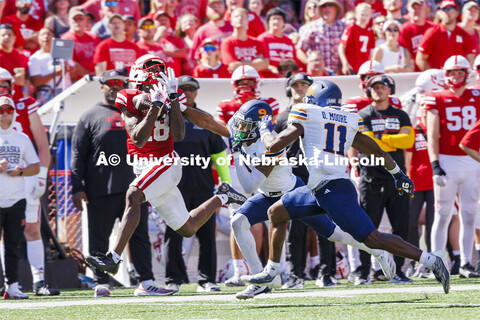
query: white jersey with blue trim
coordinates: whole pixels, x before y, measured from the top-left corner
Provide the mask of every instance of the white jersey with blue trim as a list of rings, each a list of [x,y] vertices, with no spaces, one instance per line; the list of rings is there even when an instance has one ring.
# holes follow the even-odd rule
[[[363,129],[363,121],[358,114],[331,108],[324,107],[308,104],[296,104],[292,109],[288,119],[289,123],[297,123],[302,125],[304,132],[301,142],[301,147],[305,155],[307,164],[307,168],[310,174],[307,186],[312,189],[316,187],[322,182],[327,180],[342,179],[349,179],[348,161],[347,152],[352,144],[356,134]]]
[[[286,153],[285,149],[277,153],[269,153],[260,139],[248,146],[244,142],[242,149],[243,153],[244,153],[252,158],[262,158],[262,156],[270,158],[284,159],[284,163],[276,165],[264,182],[259,188],[260,192],[267,195],[272,192],[280,192],[285,193],[293,189],[296,183],[296,176],[293,175],[291,165],[287,163]],[[271,133],[277,135],[274,131]],[[249,166],[253,168],[253,165]]]

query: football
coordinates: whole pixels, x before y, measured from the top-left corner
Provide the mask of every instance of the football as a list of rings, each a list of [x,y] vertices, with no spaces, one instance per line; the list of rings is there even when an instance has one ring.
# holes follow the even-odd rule
[[[143,93],[143,94],[136,95],[132,100],[134,107],[144,115],[146,115],[152,104],[147,93]],[[168,113],[168,108],[165,106],[159,109],[158,117],[160,117]]]

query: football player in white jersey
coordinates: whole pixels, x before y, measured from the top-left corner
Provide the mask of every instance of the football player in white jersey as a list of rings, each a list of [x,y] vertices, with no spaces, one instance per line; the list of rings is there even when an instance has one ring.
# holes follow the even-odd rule
[[[348,162],[344,161],[346,151],[352,146],[364,154],[384,159],[384,166],[394,177],[399,194],[411,194],[413,190],[413,183],[399,168],[395,161],[370,138],[361,133],[362,119],[357,115],[340,110],[342,93],[336,84],[326,80],[316,82],[310,87],[304,100],[305,104],[296,105],[289,114],[290,127],[276,136],[272,135],[267,128],[269,118],[264,118],[260,127],[261,138],[267,150],[272,153],[278,152],[300,137],[310,175],[308,187],[315,196],[317,205],[326,210],[336,224],[359,241],[371,248],[383,249],[397,255],[419,261],[432,270],[436,278],[442,284],[445,294],[449,291],[450,276],[446,261],[446,253],[440,250],[434,254],[425,252],[394,235],[379,232],[359,204],[356,190],[348,175]],[[266,267],[260,274],[244,277],[244,280],[257,284],[268,282],[279,272],[279,258],[286,231],[285,222],[291,219],[309,218],[286,210],[282,202],[289,194],[269,208],[269,218],[271,223],[270,236],[270,257]],[[295,189],[290,196],[295,198]]]
[[[305,187],[302,180],[293,175],[291,165],[287,163],[286,153],[284,149],[274,153],[268,153],[260,137],[259,125],[263,117],[274,115],[272,110],[266,102],[259,100],[252,100],[242,105],[229,122],[230,143],[239,182],[247,193],[252,193],[258,189],[258,193],[250,198],[239,208],[235,212],[231,220],[233,235],[252,273],[258,273],[262,271],[262,265],[256,251],[255,241],[250,229],[255,224],[268,220],[267,212],[270,206],[278,201],[282,195],[294,189],[303,187],[307,191],[302,193],[302,197],[309,198],[302,206],[293,201],[284,200],[284,204],[287,209],[296,213],[313,217],[302,221],[328,240],[342,242],[364,250],[374,255],[380,263],[386,277],[393,278],[395,271],[395,264],[388,253],[382,250],[371,250],[337,227],[315,203],[315,199],[309,190]],[[248,299],[262,293],[270,292],[269,287],[252,284],[235,296],[239,299]]]

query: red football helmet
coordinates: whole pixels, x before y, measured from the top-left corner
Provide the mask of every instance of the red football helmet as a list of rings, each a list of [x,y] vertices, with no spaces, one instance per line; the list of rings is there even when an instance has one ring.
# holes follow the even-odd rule
[[[137,59],[132,66],[129,75],[129,82],[133,83],[135,87],[137,87],[143,84],[157,84],[158,82],[156,79],[160,77],[160,72],[166,73],[166,69],[164,61],[158,57],[150,54],[146,54]],[[151,79],[148,81],[146,80]]]
[[[455,88],[459,88],[467,85],[467,79],[471,69],[471,66],[468,60],[464,57],[460,55],[454,55],[447,59],[445,63],[443,68],[445,73],[445,83],[450,87]],[[450,71],[455,70],[465,70],[465,76],[463,80],[459,81],[450,76]]]
[[[235,70],[232,74],[231,83],[234,88],[234,98],[240,100],[242,104],[250,100],[258,98],[259,94],[258,89],[258,85],[260,81],[260,77],[257,71],[252,67],[248,65],[242,65]],[[252,85],[240,85],[237,83],[241,80],[245,80],[247,79],[255,81]]]

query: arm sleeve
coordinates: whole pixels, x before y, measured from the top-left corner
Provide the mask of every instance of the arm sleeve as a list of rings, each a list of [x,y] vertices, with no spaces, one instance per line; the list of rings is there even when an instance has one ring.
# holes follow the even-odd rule
[[[402,149],[407,149],[412,147],[414,143],[415,139],[415,134],[413,128],[410,126],[405,126],[400,128],[400,130],[407,129],[411,131],[407,134],[403,133],[397,134],[383,134],[381,140],[381,141],[390,146],[395,148]]]
[[[211,155],[218,174],[222,182],[226,182],[230,184],[231,184],[231,180],[228,161],[227,161],[222,165],[220,165],[216,160],[220,158],[224,158],[228,159],[227,156],[226,150],[224,150],[218,153],[214,154]]]
[[[72,194],[74,193],[85,190],[85,185],[84,180],[87,162],[88,155],[90,150],[90,140],[88,136],[87,128],[85,126],[83,119],[80,120],[75,128],[72,139],[71,171]]]
[[[260,187],[266,179],[267,177],[260,172],[260,171],[255,168],[251,169],[250,173],[245,165],[241,164],[239,159],[240,155],[239,153],[235,153],[233,157],[235,163],[235,167],[238,179],[243,188],[246,193],[252,193]]]
[[[394,148],[385,143],[380,140],[376,138],[375,139],[374,132],[372,131],[363,131],[362,133],[373,139],[383,151],[388,152],[396,151],[396,148]]]

